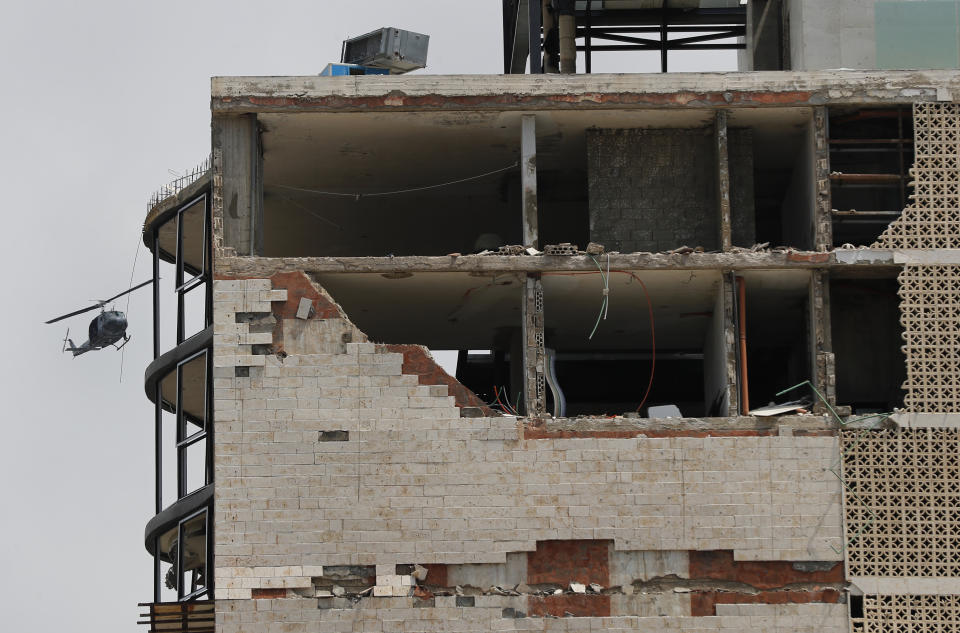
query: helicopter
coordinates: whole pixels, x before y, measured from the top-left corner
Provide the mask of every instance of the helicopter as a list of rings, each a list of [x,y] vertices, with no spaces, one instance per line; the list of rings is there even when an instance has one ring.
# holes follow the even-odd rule
[[[62,352],[72,352],[74,357],[90,351],[100,350],[108,346],[114,346],[118,351],[132,338],[125,333],[128,325],[124,312],[120,311],[102,309],[106,304],[149,284],[153,283],[153,278],[108,299],[97,301],[94,305],[54,318],[44,323],[49,324],[99,308],[102,312],[90,322],[88,330],[88,340],[77,347],[69,336],[69,328],[64,340]],[[116,345],[122,339],[123,343]]]

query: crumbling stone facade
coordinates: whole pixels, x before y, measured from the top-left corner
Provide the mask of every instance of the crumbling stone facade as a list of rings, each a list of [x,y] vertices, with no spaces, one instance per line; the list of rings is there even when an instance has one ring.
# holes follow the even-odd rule
[[[214,114],[262,137],[241,145],[216,137],[211,178],[195,186],[210,193],[210,327],[177,347],[183,355],[155,360],[159,425],[165,408],[183,417],[181,364],[205,345],[210,355],[211,444],[210,519],[204,528],[214,560],[200,575],[216,604],[215,632],[542,630],[819,631],[957,630],[954,496],[956,462],[955,258],[946,236],[960,170],[952,169],[959,113],[954,103],[931,102],[960,87],[955,76],[870,77],[841,73],[765,80],[764,91],[740,76],[703,78],[702,85],[611,78],[589,90],[558,77],[503,98],[506,88],[427,78],[364,83],[324,83],[315,78],[215,80]],[[507,147],[487,137],[526,132],[527,169],[536,177],[537,143],[552,174],[575,173],[589,184],[589,207],[565,206],[556,234],[588,224],[591,245],[508,244],[497,250],[434,256],[268,257],[257,251],[267,219],[282,207],[259,207],[257,192],[288,183],[263,183],[263,160],[303,166],[302,147],[270,134],[294,123],[333,133],[328,118],[357,130],[412,113],[430,117],[419,132],[466,128],[477,152]],[[879,106],[916,101],[918,201],[871,248],[831,250],[828,116],[877,118]],[[875,376],[855,353],[835,354],[834,340],[869,324],[872,306],[894,304],[898,278],[907,376],[902,410],[883,411],[897,387],[856,380],[864,395],[847,402],[838,373]],[[764,207],[785,214],[781,225],[802,227],[804,244],[774,249],[752,244],[762,230],[753,208],[755,161],[780,115],[806,128],[783,133],[805,149],[792,173],[779,174],[796,200]],[[616,375],[594,364],[565,381],[605,387],[628,374],[630,411],[600,401],[589,415],[555,418],[561,392],[547,378],[555,362],[598,362],[635,363]],[[303,211],[351,246],[378,223],[325,199]],[[455,377],[443,370],[423,343],[441,329],[465,340],[435,337],[469,366],[472,350],[486,358]],[[487,183],[485,171],[464,195],[518,199],[514,174]],[[863,316],[831,320],[831,299],[852,286]],[[309,158],[333,171],[363,151],[313,147]],[[599,128],[592,122],[603,120],[696,121],[695,127]],[[516,218],[533,232],[552,218],[527,194]],[[186,528],[160,513],[167,550],[153,549],[159,565],[181,562],[168,535]],[[656,408],[674,402],[701,404],[710,417],[657,417]],[[422,336],[405,340],[379,335],[371,311]],[[511,407],[481,391],[503,380],[525,403]],[[298,225],[284,234],[309,252],[311,235]],[[230,208],[225,191],[251,191],[247,207]],[[642,390],[666,383],[676,390],[647,402]],[[310,196],[332,193],[322,180],[298,188]],[[712,119],[728,133],[725,140],[702,122]],[[898,333],[894,315],[881,331]],[[713,158],[726,154],[729,173]]]

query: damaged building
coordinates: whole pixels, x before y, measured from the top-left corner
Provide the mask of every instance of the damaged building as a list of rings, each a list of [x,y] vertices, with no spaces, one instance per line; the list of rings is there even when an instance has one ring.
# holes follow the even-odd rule
[[[212,81],[211,161],[153,198],[142,235],[154,258],[154,360],[145,373],[146,394],[156,405],[156,513],[144,530],[156,586],[142,618],[152,631],[662,631],[819,632],[960,631],[960,250],[960,119],[956,3],[783,0],[633,2],[505,0],[503,76],[216,77]],[[670,52],[680,50],[738,49],[740,73],[670,73]],[[592,58],[620,50],[659,52],[664,73],[611,75],[591,73]],[[938,35],[909,50],[896,44],[934,24]],[[906,4],[920,18],[900,21]]]

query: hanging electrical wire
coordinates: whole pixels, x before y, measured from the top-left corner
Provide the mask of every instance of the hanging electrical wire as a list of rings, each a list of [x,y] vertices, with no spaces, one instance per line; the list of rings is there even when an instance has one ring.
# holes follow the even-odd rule
[[[651,392],[655,374],[656,364],[656,346],[655,323],[652,301],[647,288],[642,279],[631,271],[618,269],[609,269],[609,254],[608,256],[608,270],[606,274],[605,288],[609,290],[608,281],[611,273],[626,274],[639,283],[643,291],[647,303],[651,335],[651,358],[650,375],[645,392],[636,410],[640,411],[648,399]],[[582,275],[604,274],[602,268],[596,260],[594,260],[598,267],[598,271],[566,272],[545,272],[541,275],[571,276]],[[605,312],[609,302],[605,302],[601,315]]]
[[[367,193],[334,192],[282,185],[269,185],[269,187],[327,196],[353,198],[357,201],[366,197],[380,197],[435,189],[480,179],[489,176],[507,171],[519,167],[519,161],[508,166],[479,174],[451,181],[430,185],[390,191]]]
[[[609,273],[605,274],[603,269],[598,261],[591,255],[591,259],[597,267],[601,276],[603,285],[602,292],[602,300],[600,310],[593,328],[587,339],[592,341],[592,339],[598,328],[601,320],[606,320],[608,312],[609,302]],[[609,264],[609,256],[608,258],[608,266]]]

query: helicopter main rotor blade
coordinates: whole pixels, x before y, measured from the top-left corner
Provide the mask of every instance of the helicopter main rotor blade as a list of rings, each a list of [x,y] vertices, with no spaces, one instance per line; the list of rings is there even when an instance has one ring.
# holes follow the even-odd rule
[[[74,316],[99,308],[105,304],[149,284],[153,283],[153,279],[147,280],[149,281],[144,282],[108,299],[101,301],[96,304],[55,318],[45,322],[45,324],[51,324],[70,317]]]
[[[153,278],[148,280],[129,289],[101,302],[101,305],[108,303],[116,299],[134,291],[149,284],[153,283]]]

